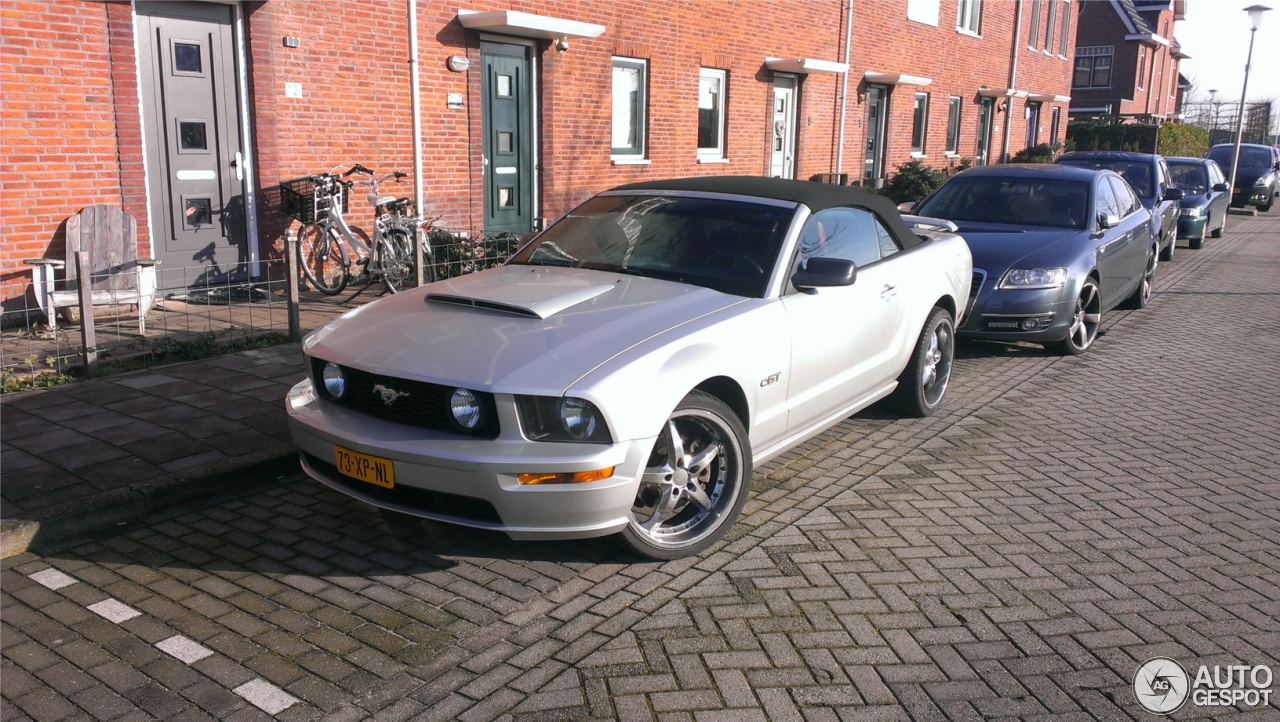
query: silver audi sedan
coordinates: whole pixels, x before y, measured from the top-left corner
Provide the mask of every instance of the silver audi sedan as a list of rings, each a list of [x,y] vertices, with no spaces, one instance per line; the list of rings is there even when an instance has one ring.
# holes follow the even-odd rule
[[[928,415],[941,406],[951,373],[956,324],[967,300],[973,264],[965,240],[926,221],[910,229],[888,200],[859,190],[797,181],[749,177],[711,177],[625,185],[596,195],[527,243],[501,267],[393,295],[347,313],[311,333],[303,342],[311,372],[286,398],[292,433],[306,472],[328,486],[377,506],[441,521],[504,532],[516,539],[560,539],[616,535],[642,555],[663,560],[700,552],[725,534],[746,502],[753,468],[886,396],[907,414]]]

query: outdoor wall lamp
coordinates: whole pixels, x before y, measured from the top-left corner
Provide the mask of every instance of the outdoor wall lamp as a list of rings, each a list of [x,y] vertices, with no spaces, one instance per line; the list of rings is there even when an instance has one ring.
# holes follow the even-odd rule
[[[566,38],[560,38],[555,41],[555,48],[558,53],[562,54],[566,52],[569,48],[569,44]]]

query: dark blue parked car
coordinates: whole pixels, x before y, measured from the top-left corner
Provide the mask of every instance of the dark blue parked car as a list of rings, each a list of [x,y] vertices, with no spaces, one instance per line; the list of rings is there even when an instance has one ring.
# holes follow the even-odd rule
[[[1262,212],[1268,212],[1280,193],[1280,148],[1255,144],[1241,144],[1231,205],[1237,206],[1254,205]],[[1234,146],[1230,144],[1218,144],[1210,149],[1208,158],[1217,162],[1225,174],[1229,174]]]
[[[1152,212],[1156,233],[1161,251],[1159,260],[1166,261],[1172,260],[1175,251],[1179,213],[1179,201],[1184,194],[1171,184],[1167,165],[1163,157],[1155,154],[1109,151],[1068,152],[1058,158],[1057,163],[1116,172],[1128,182],[1145,207]]]
[[[1132,308],[1144,308],[1150,299],[1159,253],[1152,216],[1125,181],[1115,172],[1056,165],[1008,165],[973,167],[954,176],[912,210],[919,215],[951,220],[971,247],[974,269],[969,311],[959,333],[978,338],[1038,342],[1067,354],[1083,354],[1096,339],[1103,312],[1123,303]]]
[[[1178,226],[1178,239],[1189,239],[1190,248],[1197,249],[1202,247],[1206,234],[1219,239],[1224,232],[1230,196],[1228,185],[1222,171],[1215,161],[1201,158],[1167,157],[1172,183],[1186,194],[1179,202],[1181,210]]]

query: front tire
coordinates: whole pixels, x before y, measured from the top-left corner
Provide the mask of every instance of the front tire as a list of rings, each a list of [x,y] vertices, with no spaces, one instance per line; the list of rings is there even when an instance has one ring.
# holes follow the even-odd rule
[[[626,546],[645,557],[667,560],[698,554],[717,542],[735,522],[748,497],[752,470],[750,444],[746,431],[735,413],[721,399],[695,390],[684,398],[671,414],[650,455],[626,527],[620,535]]]
[[[955,341],[954,323],[950,313],[944,308],[934,307],[922,329],[909,362],[898,379],[898,386],[891,397],[893,406],[902,414],[913,417],[925,417],[934,413],[941,405],[947,389],[954,359]]]
[[[312,286],[325,295],[336,295],[344,289],[350,279],[347,272],[348,260],[343,245],[334,234],[324,227],[315,223],[307,223],[302,227],[299,237],[299,263],[305,276]]]
[[[1123,302],[1123,307],[1127,309],[1142,309],[1148,306],[1152,294],[1156,271],[1158,264],[1157,255],[1153,247],[1148,253],[1143,275],[1139,285],[1132,295]]]
[[[1212,231],[1211,237],[1216,238],[1222,238],[1225,231],[1225,227],[1227,223],[1227,212],[1224,210],[1222,221],[1218,228]]]
[[[1206,221],[1199,236],[1189,240],[1189,248],[1194,249],[1202,249],[1206,237],[1208,233],[1208,222]]]
[[[1073,315],[1067,338],[1051,346],[1065,355],[1079,355],[1085,353],[1094,344],[1101,324],[1101,298],[1097,283],[1090,277],[1083,284]]]

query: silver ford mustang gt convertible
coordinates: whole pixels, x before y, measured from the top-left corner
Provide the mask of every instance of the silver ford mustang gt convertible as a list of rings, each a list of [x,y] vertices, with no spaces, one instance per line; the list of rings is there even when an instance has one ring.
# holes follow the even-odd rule
[[[700,552],[725,534],[746,502],[753,468],[886,396],[909,415],[929,415],[941,405],[950,378],[956,326],[968,295],[973,265],[967,244],[941,221],[918,220],[910,229],[889,200],[859,190],[797,181],[748,177],[708,177],[626,185],[596,195],[528,242],[503,266],[385,298],[344,314],[311,333],[303,342],[311,372],[286,398],[292,432],[305,471],[321,482],[370,504],[435,520],[505,532],[515,539],[581,538],[617,534],[634,550],[651,558],[669,559]]]

